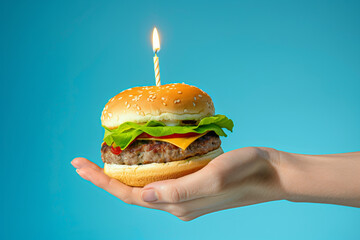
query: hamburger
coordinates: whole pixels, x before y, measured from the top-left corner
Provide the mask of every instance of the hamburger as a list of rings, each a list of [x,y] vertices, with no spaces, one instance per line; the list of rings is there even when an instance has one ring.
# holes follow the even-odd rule
[[[104,173],[128,185],[141,187],[152,182],[180,177],[194,172],[202,168],[222,153],[220,136],[227,136],[223,129],[232,131],[234,122],[223,115],[216,115],[213,102],[209,95],[197,87],[185,84],[174,83],[158,86],[135,87],[123,91],[109,100],[102,111],[101,122],[105,130],[104,141],[101,148],[101,156],[104,163]]]

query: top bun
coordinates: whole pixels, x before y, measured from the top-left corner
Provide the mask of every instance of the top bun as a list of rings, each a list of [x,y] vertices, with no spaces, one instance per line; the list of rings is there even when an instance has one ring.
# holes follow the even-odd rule
[[[109,100],[105,106],[101,118],[102,125],[108,128],[113,129],[125,122],[145,123],[151,120],[161,121],[168,125],[178,125],[180,121],[187,120],[199,120],[205,117],[214,115],[215,110],[212,100],[208,94],[196,87],[182,83],[176,83],[157,86],[136,87],[125,90]]]

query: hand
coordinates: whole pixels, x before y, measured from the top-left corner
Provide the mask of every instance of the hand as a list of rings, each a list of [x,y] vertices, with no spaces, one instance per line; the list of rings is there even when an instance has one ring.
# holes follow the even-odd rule
[[[185,221],[189,221],[205,214],[221,210],[254,204],[269,201],[282,199],[284,194],[281,189],[276,168],[278,162],[279,154],[275,149],[249,147],[240,149],[225,153],[213,160],[206,166],[202,169],[192,174],[180,178],[156,182],[149,184],[142,188],[134,187],[130,187],[104,174],[103,169],[99,167],[95,164],[84,158],[76,158],[72,161],[72,165],[76,168],[77,173],[83,178],[102,188],[126,203],[166,211]]]

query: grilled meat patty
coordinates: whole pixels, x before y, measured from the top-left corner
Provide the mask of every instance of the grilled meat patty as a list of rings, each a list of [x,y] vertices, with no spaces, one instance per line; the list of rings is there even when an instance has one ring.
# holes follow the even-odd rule
[[[181,160],[198,155],[203,155],[220,147],[221,141],[218,135],[213,132],[209,132],[209,133],[199,138],[191,144],[184,150],[172,144],[166,142],[151,140],[137,140],[135,141],[118,155],[111,153],[111,147],[104,143],[101,149],[102,162],[110,164],[133,165],[153,163],[164,163],[174,161]]]

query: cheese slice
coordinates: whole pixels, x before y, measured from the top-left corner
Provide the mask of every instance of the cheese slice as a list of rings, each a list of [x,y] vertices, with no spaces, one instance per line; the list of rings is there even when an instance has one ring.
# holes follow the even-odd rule
[[[137,138],[137,140],[153,140],[167,142],[172,144],[184,150],[193,142],[199,138],[205,135],[207,132],[204,133],[197,136],[192,137],[176,138],[169,138],[165,139],[157,138]]]

